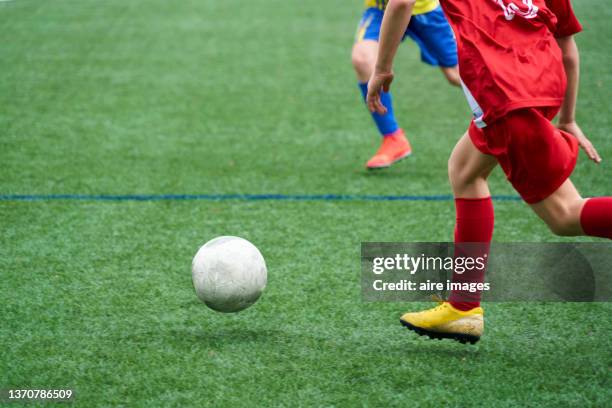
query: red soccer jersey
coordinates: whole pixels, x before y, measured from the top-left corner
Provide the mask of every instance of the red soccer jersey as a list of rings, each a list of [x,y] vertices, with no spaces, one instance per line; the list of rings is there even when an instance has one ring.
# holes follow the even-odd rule
[[[554,36],[562,36],[579,31],[580,27],[567,0],[441,0],[441,4],[457,38],[460,74],[478,126],[483,127],[513,110],[527,107],[560,106],[565,92],[566,80],[561,53]]]
[[[558,38],[572,35],[582,31],[582,27],[575,15],[569,0],[545,0],[547,7],[554,13],[558,20],[555,31],[553,31],[554,36]]]

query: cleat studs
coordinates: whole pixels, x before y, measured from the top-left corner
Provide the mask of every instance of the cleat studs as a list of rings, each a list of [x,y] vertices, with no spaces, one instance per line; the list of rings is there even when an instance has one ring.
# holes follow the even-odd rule
[[[400,323],[408,329],[414,332],[420,336],[426,336],[430,339],[434,339],[438,340],[449,339],[459,342],[462,344],[474,344],[480,340],[480,338],[475,336],[459,333],[440,333],[426,330],[419,327],[414,326],[411,324],[400,319]]]

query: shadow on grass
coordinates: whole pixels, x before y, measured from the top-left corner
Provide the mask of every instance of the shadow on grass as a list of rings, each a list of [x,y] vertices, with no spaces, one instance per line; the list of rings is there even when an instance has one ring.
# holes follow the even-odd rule
[[[432,340],[422,338],[424,339],[416,339],[409,345],[414,353],[422,356],[426,355],[431,358],[436,356],[445,359],[453,358],[460,360],[471,359],[469,360],[478,359],[484,354],[480,345],[476,345],[462,344],[452,340],[447,339],[441,340]]]
[[[196,343],[208,346],[217,347],[222,347],[230,345],[242,345],[251,343],[255,344],[272,346],[291,343],[295,340],[285,332],[278,330],[255,329],[244,327],[231,327],[218,329],[209,329],[203,328],[177,329],[173,329],[166,332],[166,335],[172,337],[175,342],[183,341],[192,344]]]
[[[405,178],[407,175],[407,169],[400,169],[396,168],[390,169],[391,168],[376,169],[370,170],[365,168],[362,170],[354,171],[359,175],[364,176],[370,178],[392,179],[396,179]]]
[[[357,352],[364,355],[369,355],[373,359],[390,359],[404,362],[409,364],[414,361],[423,361],[438,362],[446,364],[450,361],[454,361],[458,362],[479,360],[490,353],[480,345],[459,344],[461,343],[449,339],[439,340],[433,340],[415,335],[411,332],[406,331],[406,333],[400,333],[394,336],[386,343],[378,343],[376,347],[370,345],[356,344],[350,347]]]

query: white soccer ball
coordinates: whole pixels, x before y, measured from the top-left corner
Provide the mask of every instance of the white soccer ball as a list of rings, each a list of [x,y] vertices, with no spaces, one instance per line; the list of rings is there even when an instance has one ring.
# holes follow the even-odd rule
[[[198,298],[212,309],[221,312],[236,312],[246,309],[257,301],[265,287],[267,282],[267,268],[263,257],[259,250],[250,242],[242,238],[230,236],[221,236],[207,242],[197,252],[192,263],[192,280]]]

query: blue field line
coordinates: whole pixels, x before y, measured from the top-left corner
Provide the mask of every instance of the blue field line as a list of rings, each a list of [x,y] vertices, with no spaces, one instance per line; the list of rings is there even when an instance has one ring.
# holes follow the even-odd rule
[[[449,201],[453,200],[453,196],[449,195],[364,195],[342,194],[253,194],[127,194],[123,195],[91,194],[0,194],[0,201],[23,201],[27,202],[40,201],[108,201],[112,202],[125,201]],[[505,195],[492,196],[495,201],[520,201],[519,196]]]

